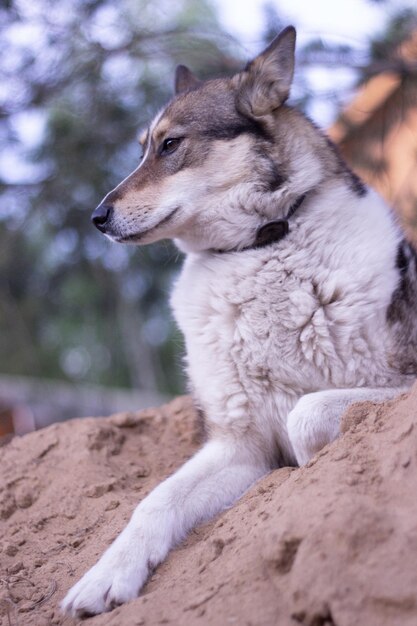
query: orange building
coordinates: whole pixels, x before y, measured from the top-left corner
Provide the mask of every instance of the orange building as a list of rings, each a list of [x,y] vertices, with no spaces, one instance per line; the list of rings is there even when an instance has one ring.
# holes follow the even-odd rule
[[[410,238],[417,246],[417,30],[398,49],[391,63],[387,64],[387,69],[374,76],[361,86],[353,100],[341,114],[328,133],[352,168],[368,183],[380,192],[398,212]]]

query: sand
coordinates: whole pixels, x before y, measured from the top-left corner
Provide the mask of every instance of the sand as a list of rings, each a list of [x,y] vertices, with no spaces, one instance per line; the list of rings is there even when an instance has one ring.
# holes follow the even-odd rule
[[[343,435],[302,468],[284,468],[274,471],[257,483],[236,505],[190,535],[155,572],[137,600],[106,614],[77,622],[61,615],[58,604],[70,586],[87,570],[126,523],[136,503],[194,452],[198,444],[191,401],[182,397],[158,409],[99,418],[87,418],[61,423],[14,440],[0,448],[0,626],[84,625],[89,626],[195,625],[294,626],[415,626],[417,622],[417,384],[409,395],[378,405],[366,403],[353,406],[343,419]]]

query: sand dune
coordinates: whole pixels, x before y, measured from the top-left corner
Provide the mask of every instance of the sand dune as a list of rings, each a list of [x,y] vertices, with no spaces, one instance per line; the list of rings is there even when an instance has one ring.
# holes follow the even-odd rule
[[[259,482],[232,508],[196,531],[157,569],[138,600],[104,615],[81,622],[88,626],[182,625],[307,626],[415,626],[417,622],[417,384],[409,395],[380,405],[368,403],[353,406],[343,419],[343,434],[335,443],[323,449],[306,467],[277,469]],[[197,446],[193,409],[188,398],[180,398],[158,409],[101,418],[76,419],[15,439],[0,450],[0,626],[26,626],[69,625],[77,623],[61,615],[58,605],[67,590],[96,559],[125,523],[138,500],[193,453]]]

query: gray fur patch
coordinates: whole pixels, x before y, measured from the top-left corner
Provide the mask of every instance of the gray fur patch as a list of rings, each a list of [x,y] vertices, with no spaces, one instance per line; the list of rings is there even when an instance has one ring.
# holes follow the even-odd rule
[[[395,351],[391,358],[392,364],[399,368],[402,374],[417,375],[417,320],[416,316],[417,308],[417,253],[408,242],[404,240],[400,244],[397,252],[396,265],[399,275],[399,283],[392,295],[391,301],[387,311],[387,321],[393,328],[395,339]]]
[[[366,186],[357,174],[352,171],[342,157],[336,145],[325,135],[326,140],[328,145],[332,152],[339,167],[339,171],[343,176],[352,192],[360,198],[365,196],[367,194],[367,190]]]

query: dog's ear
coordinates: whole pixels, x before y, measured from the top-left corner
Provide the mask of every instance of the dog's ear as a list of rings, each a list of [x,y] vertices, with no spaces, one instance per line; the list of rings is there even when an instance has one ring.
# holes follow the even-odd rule
[[[249,63],[245,71],[237,75],[238,85],[237,105],[239,110],[246,114],[257,117],[267,115],[284,103],[289,96],[294,70],[294,63],[296,32],[294,26],[289,26],[279,33],[262,53]]]
[[[178,65],[176,69],[175,76],[175,95],[194,89],[199,86],[201,82],[186,66],[182,65]]]

